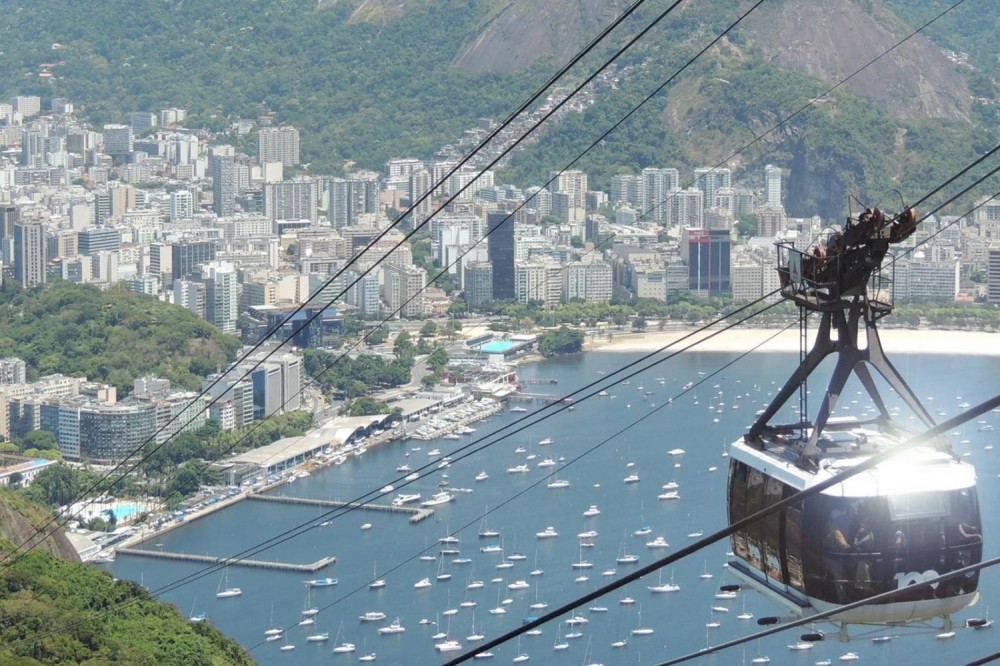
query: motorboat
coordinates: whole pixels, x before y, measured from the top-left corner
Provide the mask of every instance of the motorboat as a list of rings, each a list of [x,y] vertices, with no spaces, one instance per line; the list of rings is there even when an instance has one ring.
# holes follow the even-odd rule
[[[323,632],[321,633],[313,634],[306,636],[305,641],[310,642],[316,643],[319,642],[325,642],[329,640],[329,632]]]
[[[538,444],[542,446],[554,444],[554,440],[551,438],[547,437],[541,440],[540,440]]]
[[[399,618],[395,618],[390,625],[377,629],[380,635],[391,635],[405,632],[405,628],[400,623]]]
[[[358,617],[361,622],[371,622],[384,620],[386,617],[386,613],[379,611],[368,611]]]
[[[520,464],[506,469],[508,474],[515,474],[526,473],[530,471],[530,468],[525,464]]]
[[[527,589],[531,586],[527,581],[523,580],[518,580],[511,583],[506,587],[511,590],[520,590]]]
[[[588,509],[583,512],[583,517],[593,517],[599,515],[600,511],[597,505],[591,505]]]
[[[394,506],[400,506],[417,501],[421,499],[421,493],[401,493],[394,498],[391,503]]]
[[[438,492],[430,498],[420,503],[422,506],[426,507],[442,505],[450,502],[454,500],[454,495],[447,492]]]
[[[570,482],[567,480],[557,479],[553,479],[547,483],[547,488],[552,489],[557,489],[566,488],[570,486]]]
[[[305,581],[306,585],[313,587],[326,587],[333,586],[337,585],[339,581],[335,578],[325,577],[326,578],[313,579]]]
[[[552,526],[548,526],[542,531],[536,533],[536,537],[541,539],[548,538],[553,538],[558,536],[558,532]]]
[[[432,584],[429,578],[425,577],[414,584],[414,589],[422,589],[430,587]]]
[[[663,536],[659,536],[645,544],[647,548],[653,549],[657,549],[666,548],[670,546]]]
[[[487,480],[489,476],[485,470],[483,470],[475,476],[475,481],[479,482]]]

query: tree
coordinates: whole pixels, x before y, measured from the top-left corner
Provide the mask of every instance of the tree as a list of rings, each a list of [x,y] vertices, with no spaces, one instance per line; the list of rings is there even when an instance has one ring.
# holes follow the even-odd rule
[[[187,496],[197,492],[201,485],[199,475],[195,468],[198,464],[186,464],[178,469],[174,474],[168,484],[168,493],[172,495],[175,494],[182,496]]]
[[[421,379],[421,383],[422,387],[426,390],[430,390],[434,388],[440,381],[439,377],[435,374],[428,374]]]
[[[409,333],[404,330],[398,334],[394,342],[393,347],[394,353],[398,359],[412,358],[415,352],[414,344]]]
[[[633,319],[632,327],[635,331],[640,332],[644,331],[647,327],[647,322],[645,318],[640,315]]]
[[[379,327],[371,331],[371,332],[366,339],[366,345],[372,346],[382,344],[386,342],[388,338],[388,331],[383,327]]]
[[[20,442],[21,450],[25,451],[29,449],[42,450],[59,449],[58,442],[54,434],[46,430],[35,430],[28,433]]]
[[[446,351],[442,348],[438,348],[431,353],[427,360],[427,365],[432,369],[435,374],[441,374],[447,366],[450,360]]]
[[[23,474],[19,472],[13,472],[8,478],[8,483],[10,488],[15,489],[19,488],[23,480]]]
[[[459,320],[453,319],[448,321],[446,328],[446,332],[449,340],[454,340],[460,330],[461,331],[463,328],[463,323]]]
[[[419,333],[422,338],[432,338],[436,336],[438,328],[436,322],[428,320],[422,326]]]
[[[585,336],[581,331],[562,326],[554,331],[547,331],[538,337],[538,350],[544,356],[581,352]]]

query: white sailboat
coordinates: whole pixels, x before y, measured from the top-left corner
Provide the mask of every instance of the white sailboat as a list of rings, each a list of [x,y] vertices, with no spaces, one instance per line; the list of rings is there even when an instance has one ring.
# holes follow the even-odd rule
[[[373,560],[373,578],[369,585],[369,589],[374,590],[384,588],[386,584],[385,580],[377,578],[377,565]]]
[[[347,654],[352,653],[356,650],[356,646],[353,643],[347,642],[340,643],[340,638],[343,628],[343,622],[341,622],[335,641],[335,645],[332,651],[335,654]]]
[[[229,587],[228,578],[228,566],[224,570],[216,595],[217,598],[230,598],[240,596],[242,595],[242,590],[238,587]]]
[[[283,627],[276,626],[273,619],[274,615],[274,603],[272,600],[271,606],[269,628],[265,630],[264,635],[270,639],[272,637],[280,637],[284,631]]]
[[[638,625],[636,628],[632,629],[630,633],[637,636],[652,635],[655,631],[652,627],[643,627],[641,619],[641,605],[639,605],[638,610]]]
[[[673,573],[672,571],[670,580],[667,584],[662,583],[662,570],[659,571],[658,577],[658,581],[656,585],[647,586],[650,591],[654,593],[659,593],[676,592],[680,590],[680,586],[674,583]]]

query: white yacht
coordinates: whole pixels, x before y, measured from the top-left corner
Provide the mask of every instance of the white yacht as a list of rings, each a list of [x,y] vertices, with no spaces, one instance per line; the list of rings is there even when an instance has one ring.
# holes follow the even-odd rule
[[[553,538],[558,536],[558,532],[552,526],[548,526],[542,531],[536,533],[536,537],[541,539],[548,538]]]

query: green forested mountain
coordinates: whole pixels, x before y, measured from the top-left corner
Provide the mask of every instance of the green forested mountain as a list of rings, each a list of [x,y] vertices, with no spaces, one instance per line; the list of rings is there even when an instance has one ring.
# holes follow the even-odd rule
[[[92,286],[59,281],[26,291],[11,281],[0,288],[0,357],[17,356],[27,361],[29,379],[57,372],[112,384],[117,387],[120,396],[131,392],[133,378],[149,373],[170,379],[175,387],[190,389],[200,387],[201,379],[233,359],[240,345],[238,337],[228,335],[184,309],[118,288],[103,292]]]
[[[223,130],[236,118],[266,115],[301,128],[303,157],[312,172],[336,172],[346,159],[376,169],[393,156],[429,157],[442,144],[455,143],[479,116],[502,117],[627,3],[565,0],[328,0],[318,3],[265,0],[218,0],[207,5],[176,0],[137,3],[40,1],[25,5],[0,0],[5,21],[0,24],[0,93],[68,97],[97,122],[123,121],[128,111],[180,106],[192,112],[188,125]],[[787,206],[792,215],[840,213],[850,192],[871,202],[895,187],[915,198],[1000,139],[1000,126],[992,77],[998,49],[992,35],[1000,19],[1000,4],[965,2],[901,48],[740,156],[731,166],[759,178],[765,162],[790,169]],[[676,166],[686,170],[722,160],[950,4],[932,0],[842,0],[836,3],[770,0],[577,166],[589,170],[594,188],[607,188],[613,173],[651,166]],[[619,61],[616,83],[598,88],[595,104],[546,129],[538,143],[520,152],[503,177],[522,185],[542,182],[550,170],[565,164],[751,4],[740,0],[688,0]],[[566,80],[576,81],[669,3],[651,0]],[[952,63],[941,48],[969,51],[968,63]],[[44,62],[53,77],[38,78]]]

